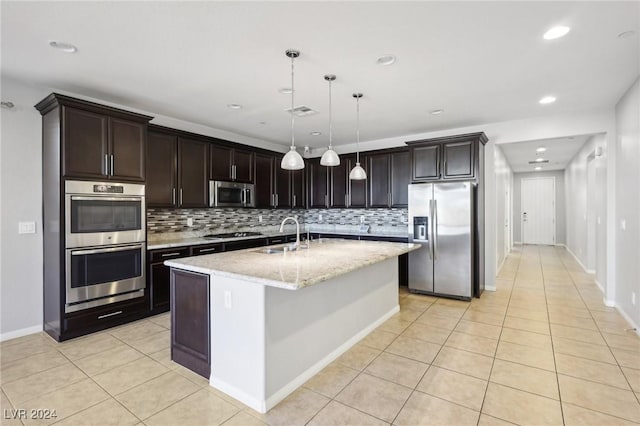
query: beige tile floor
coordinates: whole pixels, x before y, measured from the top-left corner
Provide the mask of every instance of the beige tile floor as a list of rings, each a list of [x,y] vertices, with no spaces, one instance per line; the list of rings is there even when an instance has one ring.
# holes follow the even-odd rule
[[[263,416],[208,386],[206,380],[169,361],[169,320],[166,314],[61,344],[40,333],[0,344],[0,378],[2,414],[5,418],[10,409],[56,409],[57,418],[38,422],[68,425],[265,425],[415,425],[428,424],[461,425],[524,424],[611,425],[640,423],[640,338],[626,329],[630,327],[614,309],[603,306],[601,291],[562,248],[527,246],[518,248],[508,258],[498,277],[498,290],[469,303],[400,292],[401,311]],[[2,424],[19,425],[19,420],[2,419]],[[38,423],[33,418],[23,423]]]

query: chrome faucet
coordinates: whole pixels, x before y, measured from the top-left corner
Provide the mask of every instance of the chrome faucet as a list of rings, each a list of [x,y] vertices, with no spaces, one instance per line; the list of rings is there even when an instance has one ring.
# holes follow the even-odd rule
[[[300,226],[298,220],[294,217],[286,217],[282,222],[279,231],[280,233],[284,232],[284,225],[288,220],[292,220],[296,225],[296,241],[294,245],[293,246],[293,250],[299,249],[300,245]]]

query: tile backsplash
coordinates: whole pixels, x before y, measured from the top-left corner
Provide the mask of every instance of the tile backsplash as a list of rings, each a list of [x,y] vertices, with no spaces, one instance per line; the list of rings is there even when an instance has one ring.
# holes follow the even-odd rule
[[[195,231],[210,231],[214,233],[252,228],[258,231],[280,225],[281,221],[286,217],[298,215],[301,224],[324,226],[356,226],[361,224],[362,216],[365,223],[371,227],[372,232],[378,229],[405,228],[408,213],[406,208],[380,209],[297,209],[254,209],[232,208],[209,208],[207,209],[147,209],[147,230],[149,234]],[[188,226],[189,217],[193,221],[192,226]]]

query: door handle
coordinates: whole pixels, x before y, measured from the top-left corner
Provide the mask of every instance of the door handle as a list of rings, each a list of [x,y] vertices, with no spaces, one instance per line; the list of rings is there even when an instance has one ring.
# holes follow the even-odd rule
[[[433,220],[433,224],[434,230],[432,235],[433,237],[433,254],[434,260],[437,260],[438,256],[438,213],[437,200],[434,200],[433,204],[434,208],[434,216],[435,220]]]
[[[276,193],[275,196],[275,203],[274,207],[277,207],[279,203],[279,194]]]
[[[98,319],[102,319],[118,315],[123,313],[123,311],[117,311],[115,312],[103,315],[98,316]]]
[[[113,176],[114,174],[114,157],[112,153],[110,156],[110,175]]]
[[[329,206],[328,195],[329,194],[325,194],[325,206],[327,207]]]
[[[428,244],[427,245],[429,257],[431,259],[433,259],[433,231],[432,233],[433,225],[433,200],[429,200],[429,208],[428,225],[429,229],[425,229],[425,233],[430,234],[425,236],[427,239]]]
[[[297,200],[295,193],[293,196],[293,205],[295,208]]]
[[[246,189],[242,189],[241,194],[241,201],[242,205],[246,205]]]
[[[175,205],[176,203],[176,190],[175,186],[172,190],[172,204]]]
[[[181,206],[183,203],[183,190],[184,189],[180,188],[179,197],[179,205]]]
[[[108,154],[105,154],[104,157],[103,170],[103,174],[106,176],[110,175],[109,174],[109,165]]]

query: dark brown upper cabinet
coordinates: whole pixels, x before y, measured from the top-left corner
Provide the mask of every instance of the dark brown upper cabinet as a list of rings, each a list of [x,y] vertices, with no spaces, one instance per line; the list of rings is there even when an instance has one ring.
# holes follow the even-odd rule
[[[367,199],[369,172],[369,167],[366,155],[360,154],[360,160],[361,166],[367,173],[367,179],[363,180],[348,180],[349,190],[349,207],[356,208],[363,208],[367,207]],[[356,164],[356,156],[345,157],[345,159],[349,163],[348,170],[350,172]]]
[[[147,156],[146,203],[148,207],[177,207],[178,175],[177,177],[178,157],[177,151],[178,141],[177,135],[149,131],[148,135]]]
[[[315,159],[308,160],[306,164],[309,193],[308,196],[308,204],[309,208],[329,208],[329,178],[328,167],[320,165],[320,158],[313,158]]]
[[[388,154],[376,154],[368,156],[368,163],[369,167],[367,171],[367,178],[369,189],[369,207],[389,207],[391,198],[389,181],[390,177],[390,160]]]
[[[388,207],[406,207],[408,204],[408,186],[410,182],[410,170],[409,151],[406,149],[393,149],[378,153],[368,155],[367,159],[368,167],[368,206],[381,208]]]
[[[254,183],[254,178],[253,174],[254,166],[254,154],[252,151],[220,145],[212,144],[210,148],[210,175],[212,180],[234,181],[246,183]]]
[[[304,202],[302,186],[304,181],[299,181],[299,176],[303,175],[304,170],[294,171],[286,170],[279,167],[283,156],[277,154],[255,153],[255,172],[256,208],[290,208],[301,207],[295,205],[296,201]],[[294,193],[294,190],[299,192]]]
[[[411,182],[410,152],[407,150],[395,152],[390,154],[390,177],[391,207],[408,207],[408,186]]]
[[[475,133],[411,142],[406,142],[410,146],[411,158],[412,182],[426,181],[472,179],[481,178],[478,174],[481,153],[480,146],[486,144],[488,139],[484,133]]]
[[[337,166],[328,167],[328,171],[330,179],[330,207],[335,208],[345,208],[349,206],[349,185],[348,187],[349,162],[344,160],[346,158],[341,158],[340,164]]]
[[[294,201],[296,197],[293,191],[293,184],[295,172],[301,172],[304,170],[296,171],[285,170],[281,166],[282,155],[274,156],[274,207],[279,208],[296,208]],[[300,193],[300,201],[303,202],[303,195]]]
[[[305,176],[305,169],[299,170],[294,170],[290,172],[291,180],[291,193],[292,195],[291,204],[293,208],[306,208],[306,198],[305,198],[307,190]]]
[[[269,208],[274,207],[275,203],[274,190],[274,156],[272,155],[258,153],[255,156],[255,208]]]
[[[209,143],[204,141],[180,137],[178,139],[178,179],[179,187],[177,196],[179,207],[202,208],[208,206],[208,184],[209,170],[208,165]]]
[[[53,93],[35,106],[44,115],[54,118],[59,124],[54,131],[59,133],[62,163],[61,171],[62,177],[84,179],[144,182],[147,135],[147,124],[151,117],[117,109]]]

